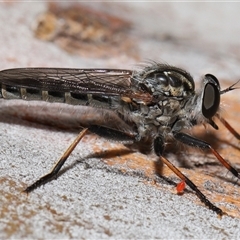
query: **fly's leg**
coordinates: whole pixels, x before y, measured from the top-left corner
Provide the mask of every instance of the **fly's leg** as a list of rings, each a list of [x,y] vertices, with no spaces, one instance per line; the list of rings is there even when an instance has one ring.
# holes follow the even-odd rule
[[[200,191],[194,183],[177,168],[167,159],[162,156],[162,155],[164,148],[164,143],[161,137],[157,137],[154,141],[154,148],[155,152],[160,158],[162,162],[166,165],[183,181],[193,190],[201,201],[208,207],[219,215],[221,216],[224,214],[222,210],[209,201],[205,195]]]
[[[128,134],[119,130],[112,129],[105,127],[92,125],[88,127],[90,128],[86,128],[82,130],[74,141],[64,153],[58,161],[50,172],[42,177],[24,190],[24,192],[28,193],[32,191],[38,187],[44,184],[52,179],[57,176],[58,173],[63,165],[66,161],[69,156],[83,137],[87,131],[88,129],[92,132],[98,134],[96,135],[102,136],[108,139],[112,139],[124,142],[125,141],[129,142],[133,142],[135,138],[135,134],[131,133]]]
[[[162,156],[159,156],[162,162],[168,166],[174,173],[190,187],[196,194],[201,201],[208,207],[219,215],[221,216],[224,214],[222,210],[209,201],[206,196],[202,193],[192,181],[186,176],[168,160]]]
[[[106,139],[113,140],[121,142],[125,142],[132,143],[135,141],[137,134],[138,133],[132,132],[121,131],[121,130],[108,127],[97,125],[92,125],[87,128],[91,131],[91,132],[97,134],[97,135],[105,138]]]
[[[39,179],[31,185],[27,187],[24,191],[24,192],[28,193],[32,191],[38,187],[44,184],[52,179],[57,176],[57,175],[61,168],[64,164],[72,152],[80,141],[84,136],[86,133],[88,129],[86,128],[79,133],[77,137],[74,141],[68,148],[57,162],[53,168],[50,172]]]
[[[234,136],[236,138],[239,140],[240,140],[240,135],[227,121],[223,118],[218,115],[217,116],[218,118],[223,124]]]
[[[199,148],[205,150],[207,149],[211,151],[215,156],[222,164],[224,166],[236,177],[240,179],[240,175],[236,169],[224,159],[221,156],[216,150],[212,148],[210,144],[206,142],[195,138],[189,135],[184,133],[178,132],[179,133],[174,133],[174,138],[179,141],[185,144],[190,146]]]

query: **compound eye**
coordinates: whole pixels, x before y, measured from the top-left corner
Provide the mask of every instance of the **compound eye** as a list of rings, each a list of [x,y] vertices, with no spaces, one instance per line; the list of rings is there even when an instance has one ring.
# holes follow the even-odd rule
[[[220,88],[218,80],[212,75],[208,74],[204,76],[206,77],[207,83],[205,84],[202,101],[202,113],[204,116],[204,117],[209,119],[213,117],[216,113],[219,107],[220,101]]]

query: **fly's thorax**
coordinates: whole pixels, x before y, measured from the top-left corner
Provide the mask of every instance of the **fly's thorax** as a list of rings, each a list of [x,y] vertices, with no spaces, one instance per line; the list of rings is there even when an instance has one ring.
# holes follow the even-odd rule
[[[128,119],[135,124],[138,133],[141,140],[142,139],[151,136],[153,139],[160,134],[164,136],[164,137],[171,133],[172,126],[177,119],[181,118],[182,110],[184,106],[187,99],[181,100],[166,97],[162,97],[161,101],[155,104],[151,105],[138,104],[139,108],[132,111],[128,108],[128,104],[124,106],[126,107],[122,113],[125,119]]]
[[[151,66],[147,66],[142,71],[134,72],[132,79],[132,87],[138,92],[145,93],[150,96],[151,101],[136,101],[135,99],[129,104],[130,108],[124,113],[129,115],[131,120],[135,123],[139,131],[140,135],[145,135],[150,133],[155,134],[159,134],[159,132],[163,131],[167,133],[171,131],[172,124],[177,120],[182,109],[185,105],[187,100],[195,93],[194,88],[195,88],[194,81],[190,74],[183,70],[172,66],[157,64],[152,64]]]
[[[195,86],[194,81],[190,74],[183,70],[178,68],[166,65],[154,64],[153,65],[146,67],[135,75],[139,88],[153,95],[157,102],[161,96],[172,97],[182,99],[180,98],[185,98],[193,94]]]
[[[184,107],[185,101],[186,100],[179,100],[170,98],[166,98],[158,102],[158,104],[149,107],[149,112],[147,116],[145,118],[147,122],[151,121],[152,120],[155,126],[168,126],[172,124],[178,117],[180,113],[182,108]]]

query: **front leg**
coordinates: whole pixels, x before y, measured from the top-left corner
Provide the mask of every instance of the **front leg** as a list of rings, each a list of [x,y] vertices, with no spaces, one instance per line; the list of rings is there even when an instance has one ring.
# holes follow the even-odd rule
[[[163,163],[169,167],[181,180],[185,181],[188,186],[193,190],[201,201],[208,207],[219,215],[221,216],[224,214],[222,210],[209,201],[205,195],[201,192],[193,182],[176,167],[172,164],[169,160],[162,156],[164,149],[164,139],[161,137],[157,137],[154,141],[154,150],[157,156],[159,156],[159,157]]]
[[[210,144],[206,142],[199,139],[193,137],[185,133],[180,132],[177,132],[173,133],[175,139],[187,145],[205,150],[207,149],[211,151],[222,164],[235,176],[240,179],[240,175],[236,169],[224,159],[221,156],[216,150],[212,148]]]

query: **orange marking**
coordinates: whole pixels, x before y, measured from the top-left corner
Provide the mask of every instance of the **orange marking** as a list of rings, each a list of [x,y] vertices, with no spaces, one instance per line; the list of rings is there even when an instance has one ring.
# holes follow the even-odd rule
[[[182,181],[178,183],[176,187],[176,189],[178,194],[182,194],[184,191],[186,185],[185,181]]]

